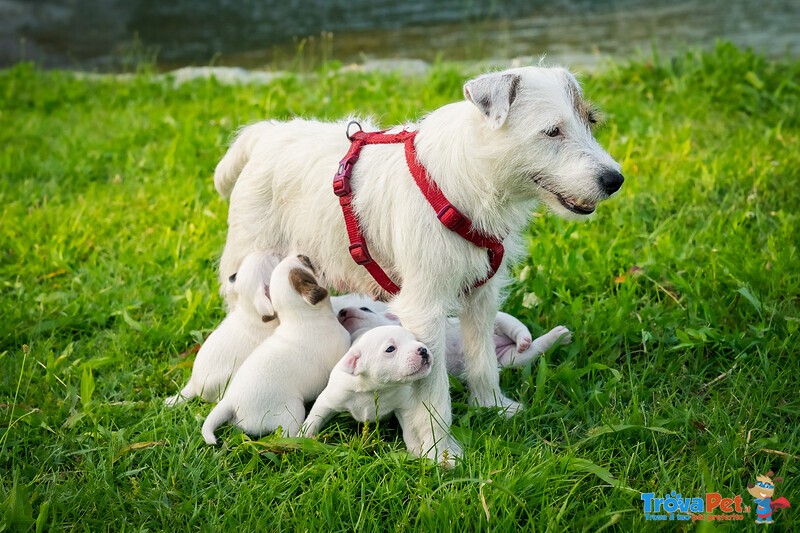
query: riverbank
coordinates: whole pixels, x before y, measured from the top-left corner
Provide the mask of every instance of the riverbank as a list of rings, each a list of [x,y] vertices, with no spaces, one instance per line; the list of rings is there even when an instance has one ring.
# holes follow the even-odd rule
[[[0,317],[0,525],[35,523],[37,530],[396,530],[646,529],[642,494],[739,495],[752,507],[745,485],[770,469],[786,479],[774,495],[800,502],[800,399],[796,357],[800,350],[799,190],[800,168],[800,61],[775,62],[722,44],[712,52],[610,65],[582,77],[584,91],[606,114],[597,138],[621,163],[627,180],[618,197],[602,205],[589,223],[566,222],[544,212],[535,213],[527,233],[528,257],[516,267],[504,310],[520,318],[537,335],[560,323],[574,331],[574,344],[552,351],[530,368],[502,371],[502,387],[529,407],[511,421],[468,405],[464,387],[453,381],[454,432],[465,447],[465,458],[451,473],[405,455],[396,423],[361,426],[340,415],[315,442],[267,437],[254,442],[229,427],[219,448],[205,447],[198,431],[211,406],[197,403],[167,411],[161,402],[188,377],[196,346],[223,317],[214,268],[225,237],[226,204],[215,193],[210,175],[238,126],[266,118],[376,116],[385,126],[410,120],[461,97],[466,74],[457,64],[437,63],[420,76],[316,68],[311,77],[290,72],[261,84],[225,85],[213,78],[195,79],[176,86],[145,69],[127,79],[88,78],[21,65],[0,72]],[[784,508],[775,517],[787,530],[800,527],[800,513]]]

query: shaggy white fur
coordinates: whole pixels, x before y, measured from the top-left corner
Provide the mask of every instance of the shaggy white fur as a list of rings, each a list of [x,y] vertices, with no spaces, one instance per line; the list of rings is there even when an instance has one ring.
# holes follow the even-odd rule
[[[459,454],[458,444],[448,436],[452,413],[444,359],[446,316],[458,312],[462,325],[466,379],[474,404],[500,407],[509,416],[520,408],[500,391],[492,331],[508,263],[523,255],[521,233],[537,203],[543,202],[558,214],[575,218],[591,214],[599,202],[615,192],[623,182],[618,165],[598,144],[592,134],[593,113],[574,77],[565,69],[528,67],[488,74],[469,81],[464,86],[465,101],[444,106],[405,128],[416,129],[416,156],[451,203],[471,219],[476,229],[503,239],[507,254],[500,272],[480,289],[467,290],[488,271],[487,253],[442,226],[409,174],[402,145],[365,146],[352,176],[353,207],[365,233],[372,256],[403,290],[389,302],[391,311],[431,350],[433,365],[430,377],[414,384],[421,406],[407,421],[422,438],[417,453],[439,459]],[[281,254],[295,248],[319,261],[321,282],[340,291],[364,292],[383,299],[389,298],[362,267],[353,262],[338,200],[332,192],[331,179],[350,144],[345,136],[346,121],[339,123],[295,120],[285,123],[265,121],[244,128],[216,169],[215,186],[224,197],[230,194],[228,237],[219,267],[222,281],[236,271],[245,255],[254,250],[273,250]],[[379,129],[375,125],[362,121],[365,131]]]

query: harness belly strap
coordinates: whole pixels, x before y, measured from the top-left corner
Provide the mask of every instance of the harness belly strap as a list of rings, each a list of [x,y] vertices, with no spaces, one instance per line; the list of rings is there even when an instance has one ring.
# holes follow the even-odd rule
[[[409,169],[418,187],[435,212],[440,222],[447,228],[478,247],[487,249],[490,269],[487,276],[474,284],[473,288],[480,287],[493,277],[501,265],[504,253],[502,241],[493,236],[484,234],[476,230],[469,219],[450,203],[417,159],[414,141],[417,132],[404,130],[395,134],[388,134],[384,132],[364,132],[360,130],[347,137],[351,142],[351,147],[341,161],[333,180],[333,192],[339,198],[350,244],[349,249],[350,255],[357,264],[364,266],[377,283],[387,292],[394,295],[401,290],[371,257],[362,231],[352,208],[352,190],[350,182],[354,165],[359,158],[361,150],[367,144],[395,144],[404,143],[406,160]]]

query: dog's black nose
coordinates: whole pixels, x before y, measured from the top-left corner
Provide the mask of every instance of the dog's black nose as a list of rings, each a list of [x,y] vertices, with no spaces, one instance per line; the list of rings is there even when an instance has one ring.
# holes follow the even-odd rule
[[[624,181],[623,175],[618,171],[607,169],[600,174],[599,179],[604,191],[609,195],[615,193],[622,185]]]
[[[344,308],[339,311],[338,316],[341,318],[345,318],[347,315],[347,310],[348,309]]]
[[[418,350],[418,354],[421,356],[422,360],[426,362],[428,361],[430,357],[427,348],[421,346]]]

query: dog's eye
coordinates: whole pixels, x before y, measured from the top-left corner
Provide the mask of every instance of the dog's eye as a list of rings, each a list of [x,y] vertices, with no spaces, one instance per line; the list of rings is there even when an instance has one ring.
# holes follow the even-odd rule
[[[228,277],[230,283],[234,283],[236,280],[237,273],[235,273]]]
[[[395,351],[395,347],[393,346],[389,346],[384,352],[391,353]]]
[[[601,112],[597,109],[592,107],[588,109],[587,115],[587,119],[589,123],[592,127],[603,121],[603,116]]]
[[[544,131],[543,133],[549,137],[553,138],[557,137],[561,135],[561,131],[559,127],[558,126],[554,126]]]
[[[363,311],[373,313],[374,315],[374,311],[366,307],[360,307],[359,309]]]

